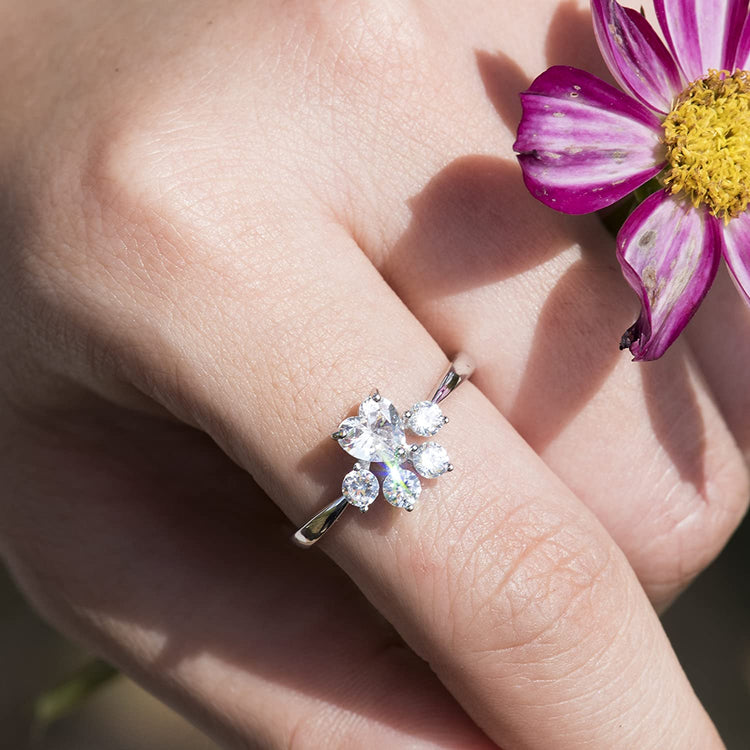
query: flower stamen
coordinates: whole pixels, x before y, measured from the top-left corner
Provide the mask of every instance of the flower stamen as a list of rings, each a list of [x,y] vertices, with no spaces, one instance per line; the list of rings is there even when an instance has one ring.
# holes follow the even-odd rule
[[[706,76],[693,82],[680,96],[663,123],[668,166],[663,181],[673,194],[684,193],[696,207],[704,204],[711,214],[723,219],[725,223],[743,213],[750,202],[750,72],[741,69],[734,72],[710,70]]]

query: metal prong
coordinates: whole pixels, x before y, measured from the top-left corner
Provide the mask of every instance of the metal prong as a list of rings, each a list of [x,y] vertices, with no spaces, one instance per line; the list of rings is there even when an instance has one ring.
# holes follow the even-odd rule
[[[404,506],[404,508],[407,512],[411,512],[413,511],[415,506],[411,505],[407,506]]]
[[[443,416],[443,425],[448,424],[450,418],[444,415]]]
[[[332,439],[337,441],[341,439],[345,436],[344,432],[340,430],[338,430],[331,434]]]
[[[361,513],[365,513],[369,510],[369,506],[362,506],[364,507],[360,507],[359,509]]]
[[[448,464],[447,468],[446,469],[447,472],[451,472],[454,470],[454,466],[452,464]]]
[[[371,398],[375,401],[378,402],[381,400],[381,396],[377,388],[372,393],[370,397]]]
[[[403,413],[403,418],[406,420],[410,419],[412,417],[413,413],[409,410],[408,410]]]
[[[406,449],[402,446],[400,446],[396,451],[396,456],[400,458],[402,458],[406,456]]]
[[[412,444],[410,447],[410,451],[413,453],[417,452],[420,446],[418,445],[420,444]]]

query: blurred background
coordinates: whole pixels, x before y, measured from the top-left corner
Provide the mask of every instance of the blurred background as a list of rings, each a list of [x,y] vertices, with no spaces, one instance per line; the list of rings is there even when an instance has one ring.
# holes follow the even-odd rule
[[[5,750],[211,750],[218,747],[187,722],[132,683],[57,634],[31,611],[4,570],[0,568],[0,746]],[[694,584],[663,618],[667,632],[698,694],[720,730],[729,750],[750,749],[750,521],[745,522],[717,561]]]

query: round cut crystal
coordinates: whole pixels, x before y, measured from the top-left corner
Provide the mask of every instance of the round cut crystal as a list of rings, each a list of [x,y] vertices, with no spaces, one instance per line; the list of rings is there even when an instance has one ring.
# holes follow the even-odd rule
[[[438,405],[430,401],[423,401],[416,404],[409,410],[411,414],[407,422],[407,427],[417,435],[426,437],[435,435],[443,425],[445,421],[442,411]]]
[[[403,425],[397,411],[391,402],[382,397],[370,397],[360,404],[358,416],[345,419],[338,428],[342,436],[338,440],[341,447],[352,456],[361,460],[379,462],[392,463],[397,460],[399,449],[405,449],[406,444]]]
[[[421,485],[416,474],[399,466],[394,466],[390,470],[383,482],[383,493],[386,500],[395,507],[405,508],[409,510],[413,508],[421,492]]]
[[[349,472],[344,478],[342,484],[342,493],[349,503],[361,509],[367,508],[376,498],[379,491],[379,485],[376,476],[371,472],[367,470],[358,468]]]
[[[436,442],[426,442],[411,453],[411,461],[416,471],[422,476],[426,478],[436,478],[449,471],[450,463],[446,450]]]

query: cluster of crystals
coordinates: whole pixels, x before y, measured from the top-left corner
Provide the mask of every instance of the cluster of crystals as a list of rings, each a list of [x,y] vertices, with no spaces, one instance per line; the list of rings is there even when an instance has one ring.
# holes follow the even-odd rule
[[[422,488],[418,475],[427,478],[435,478],[452,470],[447,453],[438,443],[431,441],[407,446],[405,428],[420,437],[432,437],[448,421],[437,404],[430,401],[419,402],[403,414],[403,421],[392,403],[376,392],[360,405],[358,415],[344,420],[333,436],[346,452],[358,459],[353,470],[346,475],[342,484],[342,493],[349,503],[365,511],[378,496],[380,487],[377,476],[369,469],[372,462],[384,465],[386,475],[382,484],[383,495],[390,504],[411,511],[419,498]]]

